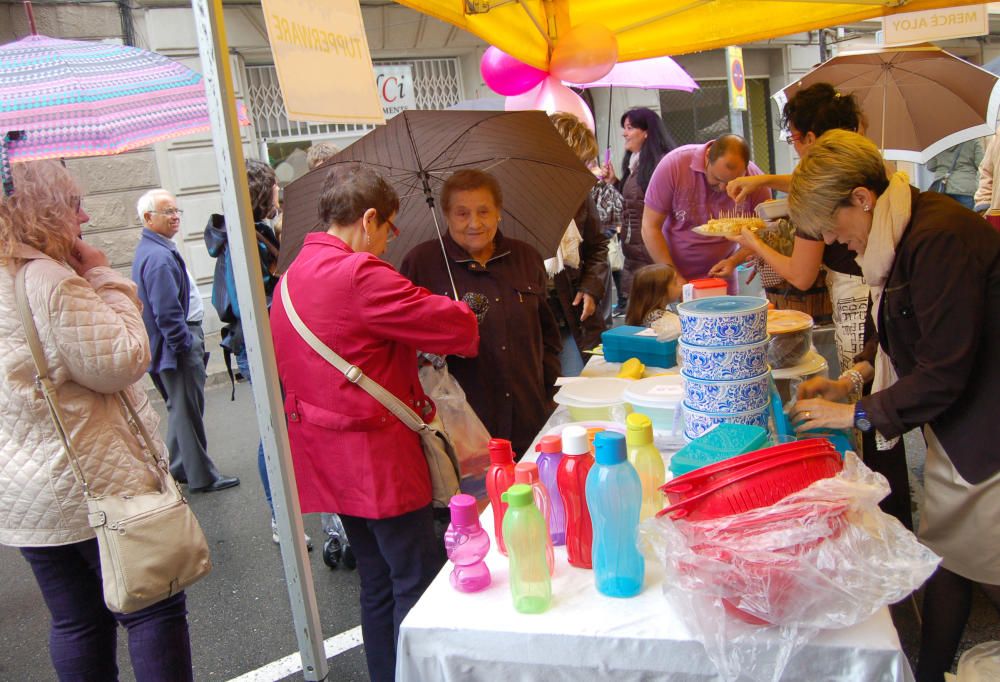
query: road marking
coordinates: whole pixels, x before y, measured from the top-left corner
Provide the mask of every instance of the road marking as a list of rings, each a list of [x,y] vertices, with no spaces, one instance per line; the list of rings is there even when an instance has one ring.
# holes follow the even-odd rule
[[[228,682],[276,682],[301,671],[302,666],[300,653],[296,652],[259,668],[232,679]],[[362,644],[361,626],[359,625],[350,630],[343,632],[324,641],[324,650],[327,660],[356,647]]]

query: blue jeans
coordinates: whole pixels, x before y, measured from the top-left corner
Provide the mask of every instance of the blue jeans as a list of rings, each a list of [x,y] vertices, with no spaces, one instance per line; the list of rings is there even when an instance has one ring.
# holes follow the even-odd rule
[[[21,552],[30,565],[52,618],[50,634],[50,655],[59,680],[77,682],[104,682],[118,680],[117,653],[117,624],[127,629],[131,663],[137,682],[185,682],[193,680],[185,593],[181,592],[129,615],[113,613],[105,606],[97,540],[91,540],[62,546],[21,548]]]
[[[949,196],[970,210],[974,210],[974,197],[971,195],[964,195],[948,193],[947,196]]]
[[[274,517],[274,511],[263,446],[262,441],[259,441],[258,448],[258,467],[259,473],[266,499],[272,518]],[[235,355],[238,368],[241,374],[246,380],[252,384],[252,378],[249,367],[247,354],[245,348],[242,352]]]

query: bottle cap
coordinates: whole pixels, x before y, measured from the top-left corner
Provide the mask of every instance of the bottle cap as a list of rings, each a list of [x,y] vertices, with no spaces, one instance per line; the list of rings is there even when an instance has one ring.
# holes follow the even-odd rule
[[[536,447],[536,451],[543,453],[558,454],[562,452],[562,444],[560,436],[556,435],[542,437]]]
[[[497,464],[501,465],[506,464],[513,463],[513,454],[510,440],[498,438],[491,438],[488,444],[488,448],[491,464]]]
[[[530,485],[539,481],[537,465],[533,462],[523,461],[515,465],[514,477],[515,483],[521,483]]]
[[[638,413],[631,413],[626,417],[627,435],[627,441],[629,445],[641,446],[649,444],[653,442],[652,420],[646,415]]]
[[[524,507],[534,504],[533,491],[529,485],[521,484],[514,484],[505,492],[501,496],[502,501],[506,503],[511,507]]]
[[[621,434],[614,432],[605,431],[597,435],[595,439],[595,459],[597,464],[608,465],[614,465],[626,461],[626,446],[625,437]]]
[[[478,525],[478,514],[476,502],[476,498],[471,495],[465,494],[459,494],[452,497],[449,503],[451,515],[451,523],[458,526]]]
[[[563,453],[567,455],[581,455],[590,453],[589,443],[586,429],[581,426],[567,426],[562,433],[562,443]]]

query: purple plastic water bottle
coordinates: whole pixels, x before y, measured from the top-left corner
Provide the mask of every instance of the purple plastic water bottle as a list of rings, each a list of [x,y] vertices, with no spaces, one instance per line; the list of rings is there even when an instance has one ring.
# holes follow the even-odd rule
[[[557,474],[560,462],[563,457],[561,439],[558,435],[543,437],[535,448],[539,453],[536,460],[540,481],[547,491],[551,505],[548,521],[550,535],[553,545],[558,546],[565,544],[566,534],[566,517],[562,498],[559,492],[557,482]]]
[[[475,497],[465,494],[460,494],[452,497],[450,501],[451,521],[444,537],[445,546],[448,558],[455,566],[450,575],[450,582],[456,590],[469,593],[480,591],[491,584],[491,575],[487,565],[483,560],[489,551],[490,543],[489,533],[480,525]]]

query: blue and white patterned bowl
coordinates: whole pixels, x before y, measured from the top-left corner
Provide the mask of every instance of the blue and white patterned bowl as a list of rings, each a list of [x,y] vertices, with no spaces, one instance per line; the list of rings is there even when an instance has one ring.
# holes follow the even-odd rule
[[[728,413],[716,413],[700,411],[692,408],[685,403],[683,407],[684,417],[684,435],[691,440],[698,437],[717,424],[722,423],[748,424],[768,428],[769,406],[765,406],[756,410]]]
[[[718,296],[681,303],[678,308],[682,329],[681,342],[689,345],[708,346],[724,346],[754,344],[765,339],[767,332],[767,300],[758,297],[746,296]]]
[[[684,379],[685,395],[684,401],[690,407],[700,411],[728,413],[755,410],[767,405],[770,398],[770,374],[766,372],[751,379],[722,381],[712,381],[690,377],[683,372]]]
[[[756,377],[768,371],[766,359],[769,339],[766,335],[763,340],[750,345],[709,347],[688,344],[682,341],[678,345],[678,358],[685,375],[692,378],[715,381],[741,380]]]

